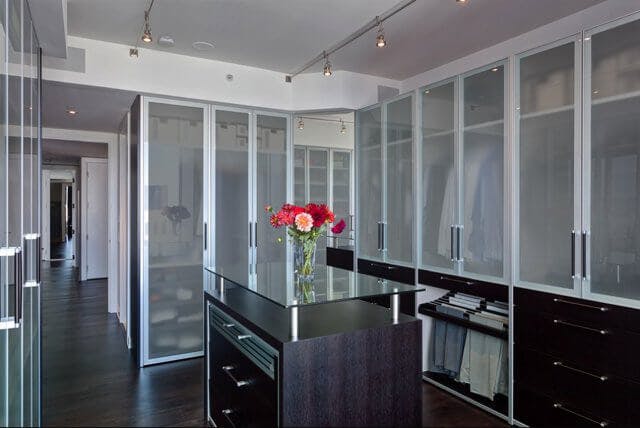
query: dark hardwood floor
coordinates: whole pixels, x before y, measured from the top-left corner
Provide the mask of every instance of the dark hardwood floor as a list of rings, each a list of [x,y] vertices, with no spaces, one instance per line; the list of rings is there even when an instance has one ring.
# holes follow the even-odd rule
[[[54,260],[69,260],[73,259],[74,253],[73,251],[74,241],[73,237],[67,237],[65,242],[59,243],[52,243],[50,249],[50,258]]]
[[[79,282],[71,262],[65,261],[43,266],[43,288],[42,305],[43,329],[43,426],[203,426],[202,382],[203,358],[138,369],[127,351],[124,335],[115,314],[107,314],[107,280]],[[424,382],[423,387],[423,427],[507,427],[506,423]]]

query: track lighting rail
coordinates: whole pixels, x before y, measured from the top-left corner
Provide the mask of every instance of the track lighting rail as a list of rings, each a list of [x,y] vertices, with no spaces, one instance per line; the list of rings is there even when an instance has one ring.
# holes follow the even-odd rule
[[[307,70],[319,62],[324,60],[330,55],[334,53],[357,39],[369,31],[377,27],[386,20],[403,10],[407,7],[415,2],[417,0],[403,0],[382,14],[372,19],[364,25],[343,40],[324,50],[312,59],[293,72],[286,76],[285,81],[290,82],[296,76]]]

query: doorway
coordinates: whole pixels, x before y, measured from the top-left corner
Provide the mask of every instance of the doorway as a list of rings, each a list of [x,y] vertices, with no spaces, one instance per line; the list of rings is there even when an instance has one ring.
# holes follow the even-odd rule
[[[77,227],[77,185],[75,169],[44,169],[42,175],[42,258],[46,261],[71,261],[73,266],[77,266],[77,254],[78,244],[75,238]]]

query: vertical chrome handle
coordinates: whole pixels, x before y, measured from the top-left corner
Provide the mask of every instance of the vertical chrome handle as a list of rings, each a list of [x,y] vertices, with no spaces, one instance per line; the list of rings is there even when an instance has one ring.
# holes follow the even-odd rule
[[[576,234],[575,230],[572,230],[571,235],[571,278],[574,279],[576,275],[575,250],[576,252]]]
[[[252,222],[249,222],[248,226],[249,228],[249,247],[252,248],[253,246],[253,231]]]
[[[257,248],[257,244],[258,228],[257,222],[258,221],[254,222],[254,233],[253,237],[254,243],[254,247]]]
[[[204,222],[204,249],[206,252],[207,248],[207,243],[208,245],[207,238],[207,222]]]
[[[582,235],[582,252],[581,256],[582,260],[582,275],[583,279],[587,280],[587,232],[583,230]]]
[[[454,252],[454,248],[455,232],[456,226],[451,224],[450,229],[450,247],[451,261],[456,261],[456,256]]]
[[[461,234],[463,226],[459,224],[456,229],[457,229],[457,259],[458,261],[462,261],[462,232]]]
[[[4,295],[9,296],[9,291],[11,284],[9,272],[13,269],[13,282],[15,287],[14,300],[15,309],[11,315],[9,302],[6,300],[0,308],[0,326],[2,329],[18,327],[22,316],[22,299],[23,277],[22,252],[21,247],[4,247],[0,249],[0,272],[3,272],[0,276],[0,285],[7,290],[0,290]],[[10,319],[13,318],[13,322],[6,323],[1,320],[6,319]]]
[[[16,308],[15,307],[16,320],[15,318],[16,323],[20,323],[22,316],[23,287],[23,273],[22,252],[20,248],[17,248],[15,258],[15,285],[16,289],[15,294],[15,300]]]
[[[354,216],[353,214],[349,214],[350,227],[350,231],[353,232],[355,230],[354,227]]]
[[[23,241],[23,250],[24,254],[23,258],[24,262],[24,283],[32,283],[39,284],[41,276],[40,265],[42,247],[41,244],[41,235],[33,233],[31,234],[25,234]]]
[[[381,225],[382,234],[381,243],[381,247],[382,251],[385,251],[387,247],[386,240],[386,230],[387,224],[384,222],[382,222]]]
[[[377,247],[378,251],[382,251],[382,246],[381,242],[382,234],[381,228],[382,224],[383,223],[379,222],[377,224],[377,231],[378,237]]]

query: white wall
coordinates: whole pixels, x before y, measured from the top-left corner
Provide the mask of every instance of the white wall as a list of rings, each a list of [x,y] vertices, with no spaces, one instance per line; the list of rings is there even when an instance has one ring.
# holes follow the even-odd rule
[[[509,57],[576,34],[583,31],[640,10],[640,0],[608,0],[596,5],[498,44],[404,80],[401,85],[401,92],[403,93],[455,76]]]
[[[285,83],[285,74],[253,67],[139,48],[139,58],[131,58],[128,54],[129,46],[70,36],[67,41],[69,46],[85,50],[85,72],[75,72],[49,68],[43,68],[43,78],[47,80],[127,90],[135,92],[275,109],[288,110],[355,108],[377,101],[377,85],[400,87],[399,81],[358,74],[345,71],[338,71],[328,78],[318,72],[297,76],[292,83]],[[235,77],[231,82],[226,79],[228,73]]]

